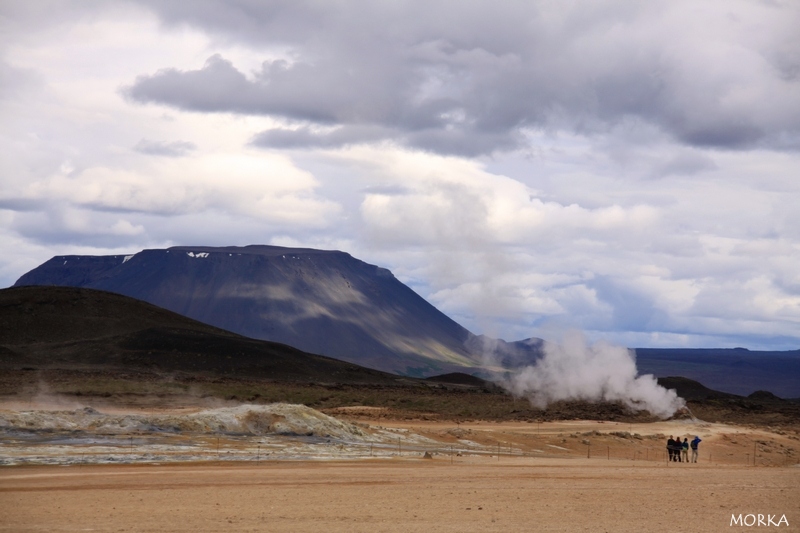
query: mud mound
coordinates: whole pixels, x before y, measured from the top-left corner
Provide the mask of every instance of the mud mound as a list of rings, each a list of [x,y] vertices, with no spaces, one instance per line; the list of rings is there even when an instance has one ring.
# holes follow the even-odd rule
[[[762,390],[759,390],[754,392],[747,396],[747,398],[752,400],[773,401],[779,401],[782,399],[777,396],[771,392]]]
[[[245,435],[297,435],[327,437],[352,440],[363,437],[363,431],[357,426],[341,421],[306,406],[280,403],[267,405],[244,405],[211,409],[189,414],[145,414],[111,415],[87,407],[70,411],[40,411],[0,412],[0,432],[26,431],[31,432],[87,432],[95,434],[166,433]]]

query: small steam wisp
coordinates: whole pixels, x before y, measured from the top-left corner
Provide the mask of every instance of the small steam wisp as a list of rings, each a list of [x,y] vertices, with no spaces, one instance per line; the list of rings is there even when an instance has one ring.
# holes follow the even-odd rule
[[[659,385],[653,375],[638,376],[633,350],[600,341],[590,346],[580,332],[566,334],[561,344],[545,342],[543,347],[544,355],[533,365],[520,368],[504,385],[515,395],[528,398],[534,406],[544,409],[550,403],[561,400],[618,401],[635,410],[646,410],[660,418],[667,418],[685,406],[685,401],[676,394],[675,390],[669,390]]]

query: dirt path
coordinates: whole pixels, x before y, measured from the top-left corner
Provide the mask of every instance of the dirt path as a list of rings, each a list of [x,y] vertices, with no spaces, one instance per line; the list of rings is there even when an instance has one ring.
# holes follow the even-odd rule
[[[451,458],[440,456],[430,460],[406,458],[393,460],[341,462],[292,462],[251,465],[223,465],[43,467],[9,467],[0,469],[0,531],[143,531],[166,532],[212,531],[351,532],[432,532],[603,531],[626,532],[730,531],[731,514],[761,513],[787,517],[789,531],[800,529],[800,468],[764,468],[702,465],[670,466],[655,463],[574,459],[463,457]]]

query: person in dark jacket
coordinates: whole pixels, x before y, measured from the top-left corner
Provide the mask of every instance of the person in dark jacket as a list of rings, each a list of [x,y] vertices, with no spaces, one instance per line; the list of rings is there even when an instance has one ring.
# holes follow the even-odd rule
[[[674,446],[675,442],[673,436],[670,436],[667,442],[667,448],[669,461],[673,461],[674,459]]]
[[[693,440],[690,444],[690,445],[692,452],[692,456],[691,461],[692,463],[696,463],[698,458],[698,450],[699,444],[702,440],[698,437],[700,436],[695,436]]]

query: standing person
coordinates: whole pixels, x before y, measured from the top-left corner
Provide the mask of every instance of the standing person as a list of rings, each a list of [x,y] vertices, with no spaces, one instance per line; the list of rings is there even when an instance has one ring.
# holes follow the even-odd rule
[[[688,438],[685,437],[683,443],[682,442],[681,447],[682,461],[688,463],[689,461],[688,452],[690,445],[689,446]]]
[[[698,454],[698,447],[701,440],[699,436],[695,436],[693,440],[690,445],[692,452],[692,457],[691,461],[692,463],[696,463],[697,462]]]
[[[667,448],[669,461],[673,461],[674,459],[674,444],[675,442],[673,436],[670,436],[667,442]]]

